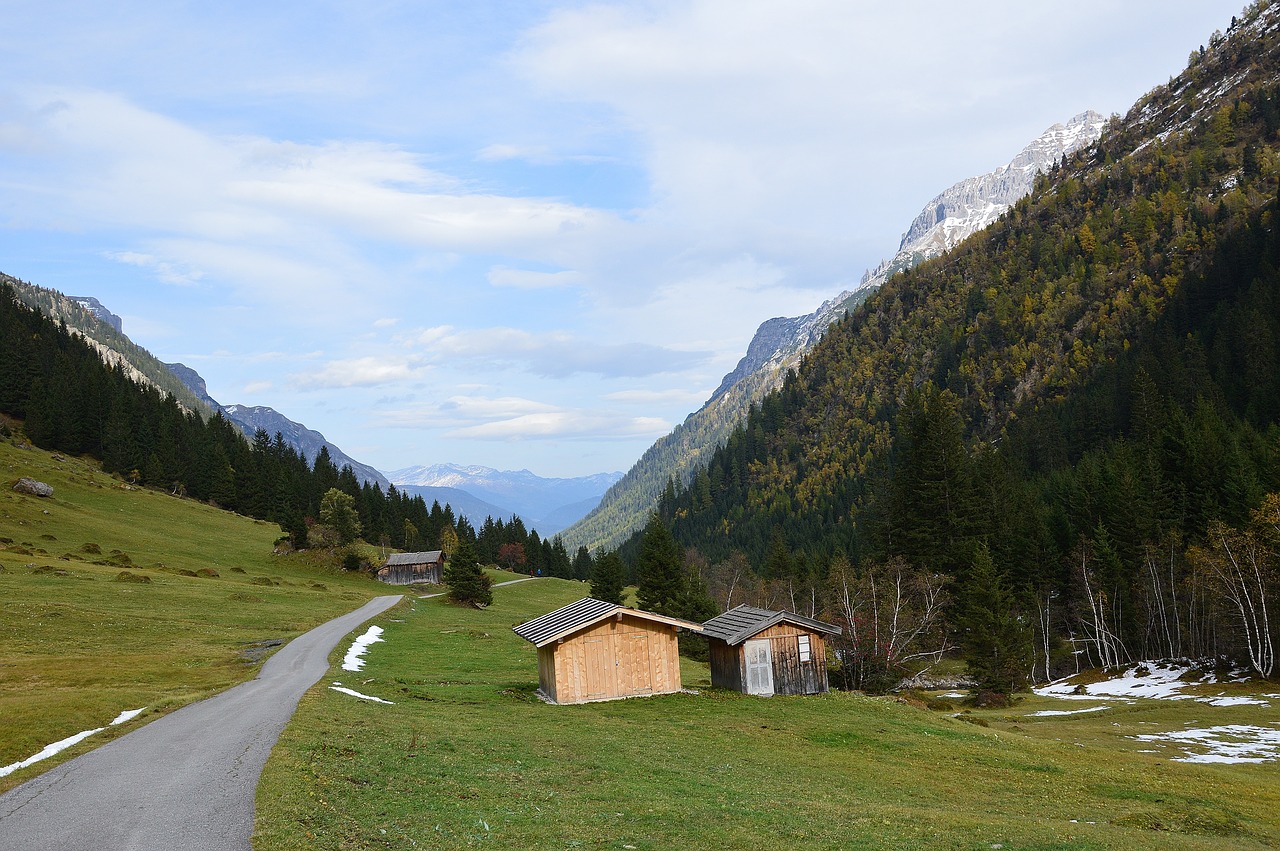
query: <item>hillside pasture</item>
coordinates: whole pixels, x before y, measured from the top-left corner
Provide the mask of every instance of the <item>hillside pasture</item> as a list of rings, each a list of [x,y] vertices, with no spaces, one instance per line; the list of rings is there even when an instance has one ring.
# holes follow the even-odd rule
[[[571,706],[550,706],[537,698],[537,652],[510,627],[583,596],[578,583],[544,579],[495,589],[495,605],[484,611],[458,608],[439,598],[419,600],[377,619],[383,641],[369,646],[359,673],[338,670],[306,695],[267,765],[259,791],[255,845],[260,848],[876,848],[1270,848],[1280,833],[1280,765],[1274,764],[1202,765],[1178,762],[1135,736],[1202,724],[1207,718],[1263,725],[1273,716],[1262,705],[1212,706],[1192,701],[1137,701],[1117,720],[1104,714],[1034,715],[1037,711],[1084,708],[1079,701],[1032,695],[1010,710],[929,710],[913,701],[845,693],[762,699],[710,688],[707,667],[682,659],[684,683],[693,693]]]
[[[283,642],[388,590],[368,578],[324,569],[304,555],[272,555],[280,528],[160,492],[134,488],[102,473],[97,463],[0,443],[0,668],[0,767],[26,760],[49,745],[86,730],[109,727],[56,757],[0,777],[0,792],[153,716],[253,677],[261,660]],[[39,499],[10,489],[23,475],[51,484],[55,495]],[[122,711],[146,708],[137,721],[108,726]]]

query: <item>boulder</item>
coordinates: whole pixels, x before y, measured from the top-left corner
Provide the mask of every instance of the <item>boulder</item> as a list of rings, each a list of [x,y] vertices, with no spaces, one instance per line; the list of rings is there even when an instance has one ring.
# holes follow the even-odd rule
[[[52,497],[54,492],[53,488],[48,484],[26,477],[21,477],[14,486],[12,490],[40,497]]]

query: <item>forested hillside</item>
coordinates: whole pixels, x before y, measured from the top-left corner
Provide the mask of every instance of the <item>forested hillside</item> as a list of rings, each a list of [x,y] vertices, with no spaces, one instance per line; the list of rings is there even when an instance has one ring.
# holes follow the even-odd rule
[[[562,576],[585,575],[590,565],[573,563],[559,540],[543,540],[517,518],[485,522],[479,530],[437,502],[428,507],[422,498],[358,481],[349,465],[338,469],[323,446],[313,464],[281,438],[259,430],[251,442],[225,417],[181,406],[175,397],[133,377],[122,365],[105,363],[91,342],[20,301],[9,282],[0,280],[0,423],[7,432],[17,426],[39,447],[99,459],[104,469],[140,486],[150,486],[281,525],[298,547],[333,543],[313,533],[325,514],[325,498],[334,488],[348,499],[355,519],[351,534],[374,544],[413,550],[442,548],[451,553],[460,538],[472,543],[485,563],[498,562],[501,546],[512,544],[520,550],[518,565]]]
[[[965,613],[980,582],[1015,591],[1013,610],[1041,676],[1075,660],[1101,662],[1162,655],[1231,656],[1268,675],[1274,671],[1267,603],[1274,607],[1280,500],[1265,497],[1280,490],[1280,236],[1276,231],[1280,89],[1280,13],[1265,1],[1193,54],[1188,70],[1111,123],[1097,144],[1068,158],[996,224],[941,258],[894,277],[873,298],[832,329],[780,391],[769,396],[687,487],[664,498],[661,515],[721,596],[779,594],[843,617],[855,644],[860,640],[858,588],[885,572],[898,589],[916,587],[918,609],[941,588],[952,604],[935,643],[973,631]]]

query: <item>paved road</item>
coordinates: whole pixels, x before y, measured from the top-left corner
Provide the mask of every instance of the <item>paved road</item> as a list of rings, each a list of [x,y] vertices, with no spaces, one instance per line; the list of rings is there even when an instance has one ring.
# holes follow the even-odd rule
[[[348,614],[321,625],[285,645],[265,663],[257,679],[171,713],[97,749],[65,763],[0,796],[0,849],[7,851],[80,851],[221,851],[249,849],[254,817],[254,796],[263,765],[303,693],[327,673],[329,652],[349,631],[398,602],[400,596],[382,596]]]

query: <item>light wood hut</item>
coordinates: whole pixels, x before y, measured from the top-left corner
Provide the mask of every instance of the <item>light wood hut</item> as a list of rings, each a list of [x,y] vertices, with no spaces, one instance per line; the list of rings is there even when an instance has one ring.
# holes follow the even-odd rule
[[[404,585],[415,583],[425,583],[440,584],[446,555],[442,550],[433,551],[392,554],[377,572],[378,579],[389,584]]]
[[[677,633],[681,629],[701,632],[700,624],[589,598],[585,598],[513,628],[514,633],[534,644],[538,651],[540,692],[553,703],[570,704],[677,692],[681,686]]]
[[[828,691],[825,636],[840,635],[839,627],[786,611],[775,611],[742,605],[702,624],[709,643],[711,677],[713,685],[755,695],[792,694],[814,694]]]

